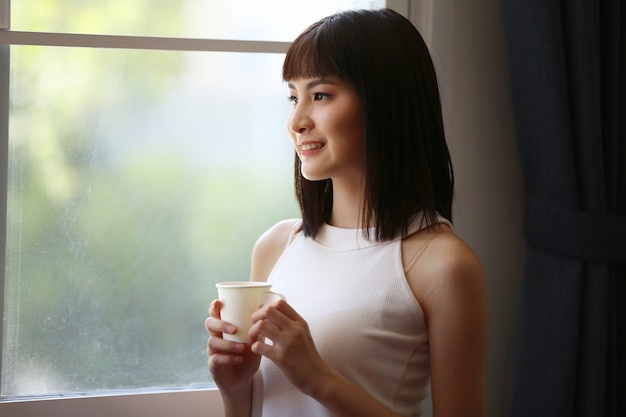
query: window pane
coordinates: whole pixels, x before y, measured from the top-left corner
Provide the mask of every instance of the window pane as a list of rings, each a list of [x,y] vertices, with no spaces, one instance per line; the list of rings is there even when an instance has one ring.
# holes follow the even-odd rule
[[[203,326],[210,300],[216,297],[214,283],[223,280],[248,280],[251,247],[259,234],[279,219],[298,215],[291,184],[293,151],[284,129],[290,106],[280,72],[283,55],[198,52],[135,51],[53,47],[13,46],[11,70],[7,258],[1,396],[33,395],[138,388],[205,385],[210,382],[206,364],[206,333]]]
[[[347,8],[383,8],[386,0],[320,0],[310,1],[276,0],[112,0],[103,1],[83,0],[14,0],[12,4],[12,30],[24,31],[130,35],[142,35],[176,37],[280,41],[291,41],[307,26],[322,17]]]

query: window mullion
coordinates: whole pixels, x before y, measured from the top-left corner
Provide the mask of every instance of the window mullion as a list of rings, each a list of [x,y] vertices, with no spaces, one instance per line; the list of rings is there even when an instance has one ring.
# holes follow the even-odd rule
[[[4,311],[5,267],[6,246],[7,190],[8,184],[7,180],[8,176],[8,134],[9,106],[9,85],[10,47],[7,45],[0,45],[0,168],[0,209],[0,318]],[[0,370],[2,369],[2,361],[3,335],[2,326],[0,326]],[[0,372],[0,386],[2,381],[2,373]]]
[[[0,0],[0,29],[9,29],[10,27],[10,0]]]
[[[290,42],[204,39],[137,36],[107,35],[74,34],[64,33],[29,32],[10,31],[0,31],[0,44],[79,47],[164,50],[179,51],[208,51],[231,52],[272,53],[285,53]]]

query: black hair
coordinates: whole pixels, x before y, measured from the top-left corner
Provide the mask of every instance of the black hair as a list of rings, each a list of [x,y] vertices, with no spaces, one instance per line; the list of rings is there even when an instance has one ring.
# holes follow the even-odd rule
[[[287,81],[307,78],[335,76],[353,86],[360,100],[364,137],[365,188],[361,224],[374,227],[376,240],[389,240],[401,234],[406,235],[410,223],[415,214],[422,211],[427,225],[435,225],[438,213],[451,221],[454,180],[452,165],[445,138],[438,85],[435,70],[427,47],[421,35],[408,19],[390,9],[374,10],[354,10],[337,13],[313,24],[297,37],[288,50],[283,66],[283,79]],[[296,153],[294,171],[296,195],[302,212],[304,234],[314,237],[322,224],[329,221],[332,205],[332,180],[310,181],[301,176],[299,159]]]

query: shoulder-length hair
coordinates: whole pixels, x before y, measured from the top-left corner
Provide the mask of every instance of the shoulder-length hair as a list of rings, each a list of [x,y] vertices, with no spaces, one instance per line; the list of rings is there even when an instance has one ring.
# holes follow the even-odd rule
[[[364,133],[364,199],[361,211],[361,223],[367,232],[367,227],[374,227],[374,239],[383,241],[406,235],[411,221],[418,212],[422,211],[427,225],[435,225],[438,213],[451,221],[454,178],[450,155],[445,139],[439,91],[435,71],[427,46],[416,28],[404,17],[389,9],[376,10],[356,10],[341,12],[318,21],[305,30],[289,47],[283,66],[283,79],[287,81],[308,78],[336,76],[353,86],[361,102]],[[299,159],[296,153],[294,169],[295,188],[303,219],[303,233],[314,237],[323,223],[329,221],[332,205],[332,180],[310,181],[301,176]]]

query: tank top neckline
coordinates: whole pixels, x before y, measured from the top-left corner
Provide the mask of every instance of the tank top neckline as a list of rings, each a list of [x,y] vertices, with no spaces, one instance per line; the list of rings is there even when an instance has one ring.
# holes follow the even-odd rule
[[[375,228],[369,228],[370,239],[366,236],[365,229],[359,229],[341,228],[325,223],[319,230],[315,239],[317,243],[325,247],[336,250],[349,250],[360,249],[377,246],[396,241],[401,239],[400,235],[389,241],[378,241],[374,239],[375,235]],[[412,234],[426,227],[426,223],[422,211],[413,217],[409,225],[407,236]],[[438,216],[438,222],[447,224],[451,227],[451,222],[439,215]]]

